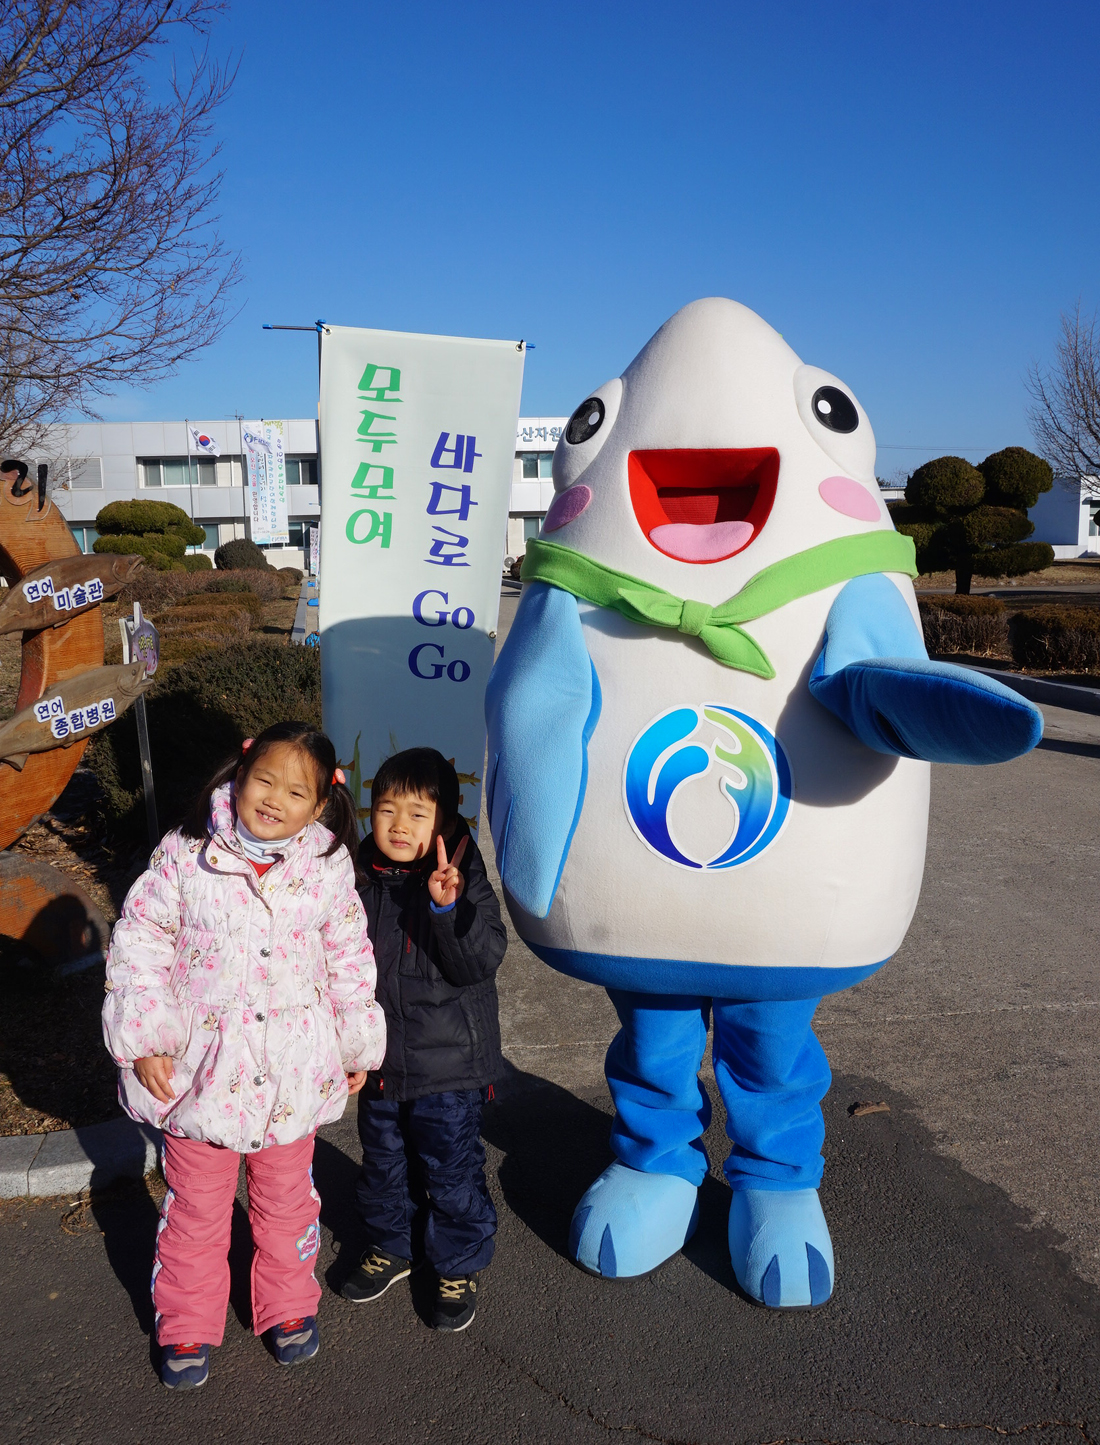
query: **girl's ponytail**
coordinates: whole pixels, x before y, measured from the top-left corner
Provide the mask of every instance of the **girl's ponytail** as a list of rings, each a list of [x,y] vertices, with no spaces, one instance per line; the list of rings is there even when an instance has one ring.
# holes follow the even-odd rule
[[[335,840],[325,856],[335,851],[342,845],[346,848],[358,875],[359,871],[357,860],[359,841],[358,819],[355,802],[350,791],[342,781],[334,780],[331,785],[331,791],[320,822],[332,832]]]

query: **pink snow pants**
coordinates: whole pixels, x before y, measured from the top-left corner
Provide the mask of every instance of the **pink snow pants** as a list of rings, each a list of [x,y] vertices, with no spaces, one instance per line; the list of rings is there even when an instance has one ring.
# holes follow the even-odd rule
[[[159,1222],[152,1285],[158,1344],[197,1342],[221,1345],[230,1290],[229,1249],[232,1213],[241,1156],[230,1149],[164,1134],[163,1168],[168,1187]],[[320,1237],[318,1217],[320,1201],[312,1180],[313,1133],[291,1144],[270,1146],[245,1156],[250,1222],[254,1248],[251,1276],[253,1330],[258,1335],[284,1320],[315,1314],[321,1290],[313,1274]]]

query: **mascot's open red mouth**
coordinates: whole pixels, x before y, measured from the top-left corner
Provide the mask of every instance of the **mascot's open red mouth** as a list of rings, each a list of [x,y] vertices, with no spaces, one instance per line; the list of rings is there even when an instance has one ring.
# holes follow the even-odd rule
[[[628,472],[631,501],[641,529],[655,549],[678,560],[695,563],[711,563],[731,557],[749,545],[766,523],[774,501],[779,469],[779,453],[775,448],[747,449],[687,449],[630,451]]]

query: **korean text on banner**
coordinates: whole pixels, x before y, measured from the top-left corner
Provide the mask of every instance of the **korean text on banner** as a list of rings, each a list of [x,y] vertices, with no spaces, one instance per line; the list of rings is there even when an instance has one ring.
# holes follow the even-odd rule
[[[289,537],[284,440],[286,433],[286,424],[283,420],[271,421],[243,421],[241,432],[248,477],[251,539],[259,546],[284,545],[289,543]]]
[[[419,335],[332,326],[322,336],[320,432],[326,479],[322,512],[320,617],[324,727],[334,742],[365,825],[373,773],[389,754],[413,746],[433,746],[456,765],[461,787],[460,811],[475,832],[480,812],[485,752],[484,693],[493,658],[524,355],[522,343]]]

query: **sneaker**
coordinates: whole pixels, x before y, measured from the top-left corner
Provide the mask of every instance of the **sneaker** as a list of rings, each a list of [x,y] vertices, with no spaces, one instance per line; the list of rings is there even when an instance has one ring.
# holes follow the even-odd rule
[[[170,1389],[191,1389],[200,1387],[206,1383],[209,1375],[209,1344],[193,1342],[163,1345],[161,1354],[160,1373],[161,1382]]]
[[[432,1324],[435,1329],[446,1332],[457,1332],[465,1329],[473,1320],[476,1309],[476,1294],[478,1289],[479,1273],[452,1278],[440,1277],[437,1298],[434,1306]]]
[[[355,1303],[377,1300],[395,1283],[409,1276],[413,1271],[412,1261],[398,1256],[391,1256],[378,1250],[368,1249],[362,1257],[359,1264],[344,1283],[341,1290],[343,1297]]]
[[[273,1327],[271,1331],[271,1344],[276,1363],[285,1366],[297,1365],[313,1357],[319,1350],[319,1332],[315,1316],[289,1319]]]

